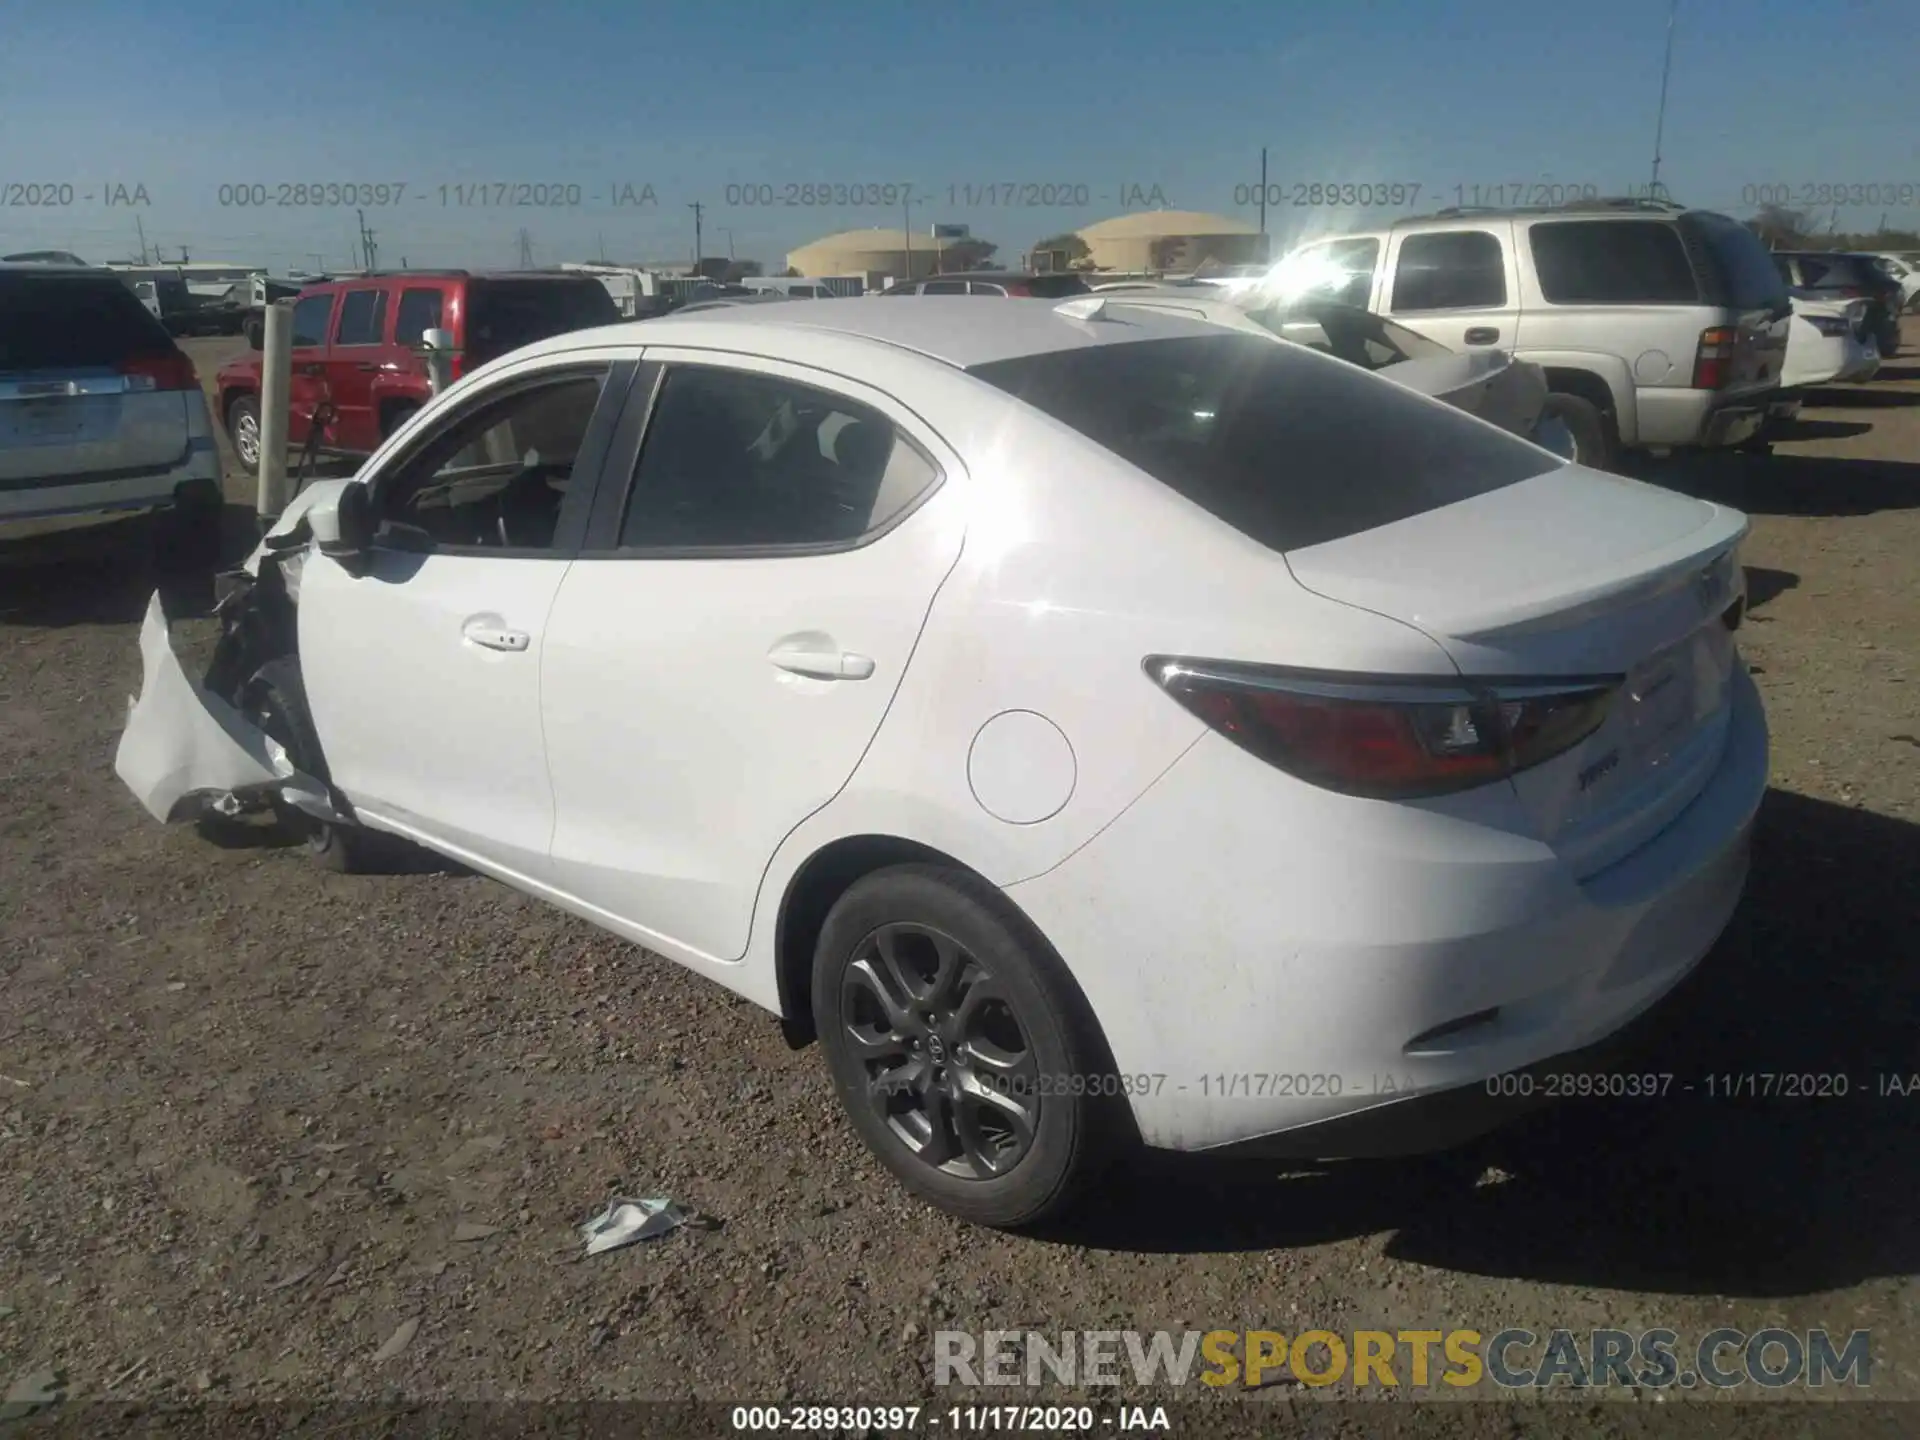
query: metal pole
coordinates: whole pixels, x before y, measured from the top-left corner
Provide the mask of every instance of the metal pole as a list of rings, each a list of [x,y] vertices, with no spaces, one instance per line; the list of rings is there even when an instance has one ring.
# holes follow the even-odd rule
[[[293,300],[280,300],[267,306],[264,313],[259,428],[260,456],[257,481],[256,513],[263,530],[284,511],[287,500],[286,457],[290,400]]]
[[[912,274],[910,200],[903,195],[903,234],[905,265],[905,280],[910,281],[914,278]]]
[[[1665,48],[1651,177],[1650,198],[1660,199],[1660,170],[1662,159],[1664,124],[1673,49],[1675,24],[1679,0],[1671,0]]]
[[[421,345],[427,368],[430,393],[437,396],[445,391],[452,383],[453,340],[451,332],[436,328],[423,332]]]

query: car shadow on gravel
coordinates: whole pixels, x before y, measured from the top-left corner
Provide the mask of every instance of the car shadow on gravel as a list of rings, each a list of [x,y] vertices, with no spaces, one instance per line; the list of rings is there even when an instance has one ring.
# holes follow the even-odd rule
[[[213,600],[212,571],[186,576],[161,576],[154,565],[146,521],[136,519],[49,536],[15,548],[0,569],[0,624],[46,628],[139,623],[156,588],[170,620],[207,615]],[[251,551],[259,535],[254,511],[230,502],[223,506],[221,521],[221,564],[230,565]]]
[[[1745,566],[1745,575],[1748,612],[1758,609],[1786,591],[1798,588],[1801,580],[1797,573],[1765,567]]]
[[[1729,935],[1656,1017],[1630,1072],[1673,1077],[1659,1098],[1564,1101],[1448,1154],[1414,1160],[1288,1167],[1163,1158],[1129,1169],[1103,1188],[1101,1203],[1051,1237],[1074,1245],[1154,1252],[1228,1252],[1307,1246],[1389,1230],[1391,1257],[1459,1273],[1628,1290],[1758,1297],[1812,1294],[1920,1269],[1920,1101],[1920,968],[1912,964],[1913,876],[1920,873],[1920,826],[1774,789],[1762,809],[1746,901]]]
[[[1839,409],[1890,409],[1920,406],[1920,392],[1887,388],[1846,387],[1842,388],[1820,388],[1807,390],[1803,403],[1808,407]]]
[[[1673,490],[1756,514],[1838,517],[1920,508],[1920,463],[1884,460],[1839,458],[1778,453],[1771,455],[1714,454],[1675,462],[1644,478]]]
[[[1855,421],[1840,421],[1796,418],[1779,424],[1776,430],[1769,433],[1769,439],[1784,443],[1795,443],[1853,438],[1871,432],[1874,427],[1871,422]]]

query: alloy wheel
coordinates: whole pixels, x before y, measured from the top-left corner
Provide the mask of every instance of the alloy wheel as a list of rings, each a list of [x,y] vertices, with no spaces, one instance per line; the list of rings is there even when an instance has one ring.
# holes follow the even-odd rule
[[[260,457],[260,438],[258,421],[251,413],[245,413],[238,417],[235,428],[234,441],[236,453],[242,464],[250,468],[257,465]]]
[[[879,927],[860,943],[841,981],[839,1025],[865,1070],[863,1099],[902,1145],[928,1167],[962,1178],[990,1179],[1012,1171],[1033,1145],[1044,1101],[1033,1046],[1003,983],[955,938],[930,927],[901,921]]]

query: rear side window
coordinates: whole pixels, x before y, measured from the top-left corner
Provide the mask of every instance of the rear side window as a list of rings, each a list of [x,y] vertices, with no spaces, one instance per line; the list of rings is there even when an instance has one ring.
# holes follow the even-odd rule
[[[395,325],[395,341],[397,345],[416,346],[420,344],[426,330],[443,328],[444,297],[439,289],[408,288],[402,291],[397,311]]]
[[[169,352],[175,348],[172,338],[129,288],[117,278],[24,276],[0,274],[0,371],[113,366],[130,356]]]
[[[1790,303],[1786,287],[1792,282],[1783,257],[1773,256],[1749,229],[1725,216],[1698,210],[1681,216],[1677,224],[1710,278],[1710,290],[1716,302],[1742,311],[1758,310],[1785,311]]]
[[[387,298],[384,289],[360,289],[347,292],[342,303],[335,341],[336,345],[355,346],[380,344],[383,332]]]
[[[1307,349],[1242,334],[1115,343],[976,366],[971,373],[1058,419],[1270,549],[1285,551],[1343,538],[1517,483],[1557,467],[1555,457],[1465,413]]]
[[[1425,233],[1410,236],[1401,244],[1393,285],[1391,307],[1394,312],[1428,311],[1501,306],[1507,301],[1503,251],[1498,237],[1489,231],[1468,230]]]
[[[568,331],[619,322],[618,310],[605,288],[593,279],[577,283],[550,281],[474,281],[469,283],[465,343],[471,362],[494,358],[525,345]]]
[[[921,288],[924,295],[963,295],[968,293],[968,283],[964,281],[951,280],[949,281],[929,281]]]
[[[888,524],[935,482],[937,470],[883,415],[851,399],[784,379],[714,367],[670,367],[648,426],[620,539],[621,547],[727,549],[847,545]]]
[[[1033,297],[1050,299],[1067,297],[1090,292],[1091,287],[1078,275],[1039,275],[1026,282],[1028,293]]]
[[[1698,304],[1699,287],[1680,235],[1670,224],[1658,221],[1620,221],[1537,222],[1529,230],[1529,242],[1544,299],[1556,304]]]

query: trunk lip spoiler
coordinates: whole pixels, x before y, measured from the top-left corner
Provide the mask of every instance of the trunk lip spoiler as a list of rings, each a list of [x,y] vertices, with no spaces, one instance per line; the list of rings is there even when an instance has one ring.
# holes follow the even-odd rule
[[[1643,553],[1630,576],[1583,581],[1578,577],[1527,593],[1452,609],[1409,603],[1403,618],[1429,633],[1440,631],[1459,641],[1472,642],[1539,629],[1561,629],[1594,617],[1630,595],[1655,595],[1712,572],[1745,541],[1753,523],[1745,513],[1706,501],[1712,512],[1687,534]],[[1319,594],[1320,575],[1333,582],[1337,572],[1320,570],[1311,549],[1288,553],[1286,560],[1299,583]],[[1705,598],[1709,610],[1722,610],[1744,583],[1736,568],[1732,584]],[[1333,540],[1324,547],[1329,551],[1345,542]]]

